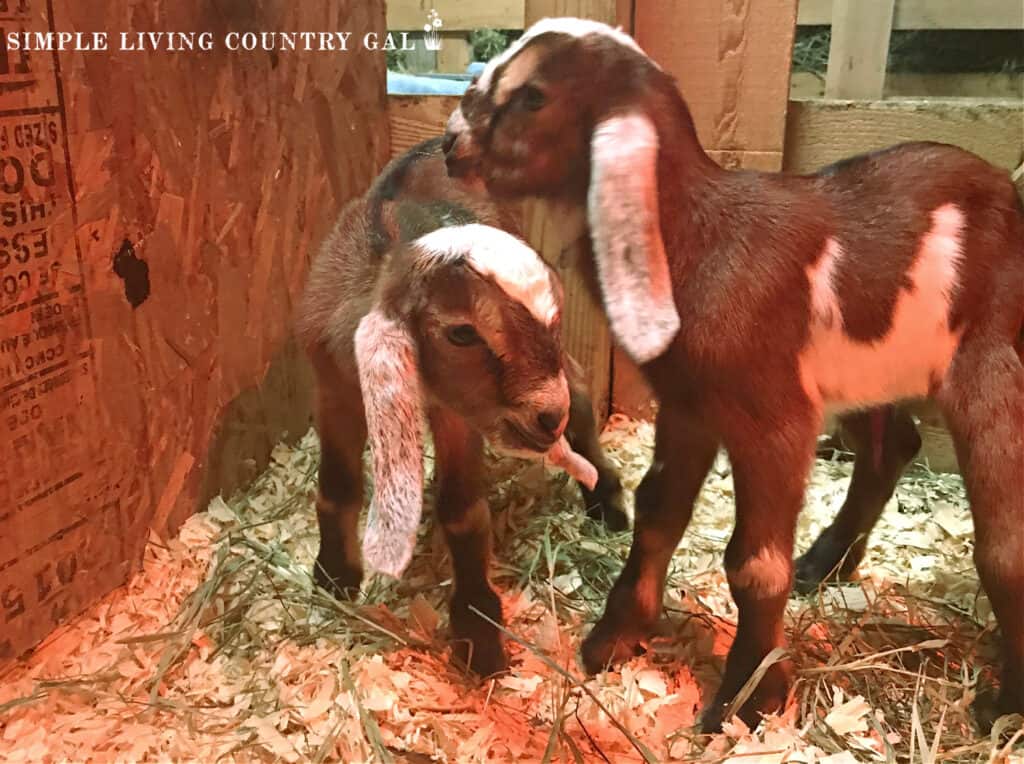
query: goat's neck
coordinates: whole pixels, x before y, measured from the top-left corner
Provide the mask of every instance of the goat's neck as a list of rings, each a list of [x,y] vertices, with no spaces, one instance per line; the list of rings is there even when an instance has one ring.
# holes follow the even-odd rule
[[[662,233],[670,260],[693,260],[700,257],[703,249],[703,232],[708,221],[715,218],[712,209],[720,196],[718,190],[729,174],[709,157],[698,140],[695,127],[685,104],[681,99],[672,108],[663,110],[654,120],[659,136],[659,152],[658,175],[660,217]]]

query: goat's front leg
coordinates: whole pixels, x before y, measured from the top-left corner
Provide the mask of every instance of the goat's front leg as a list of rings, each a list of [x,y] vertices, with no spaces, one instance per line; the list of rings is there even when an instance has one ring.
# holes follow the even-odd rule
[[[358,532],[358,522],[363,501],[363,481],[362,454],[366,438],[366,425],[358,385],[345,385],[340,376],[333,374],[318,384],[317,429],[321,444],[321,459],[318,475],[318,492],[316,506],[321,542],[314,569],[314,581],[337,598],[352,598],[358,593],[363,573]]]
[[[815,590],[821,582],[834,573],[845,579],[853,574],[865,554],[869,535],[894,491],[898,480],[921,446],[921,439],[912,417],[904,410],[891,405],[851,414],[841,417],[844,441],[850,444],[856,455],[853,473],[846,499],[833,523],[822,532],[805,554],[796,560],[795,588],[798,592],[805,593]]]
[[[725,436],[733,471],[736,507],[736,525],[725,555],[725,566],[731,593],[739,611],[736,637],[728,654],[723,682],[713,702],[707,708],[701,724],[705,732],[719,731],[729,704],[763,660],[774,648],[784,646],[783,617],[793,579],[792,555],[796,521],[802,505],[807,476],[812,462],[820,418],[809,410],[790,413],[769,432],[762,431],[748,418],[743,427]],[[773,663],[738,714],[753,729],[761,714],[782,710],[787,697],[791,670],[788,661]]]
[[[429,413],[435,446],[435,477],[437,484],[436,511],[444,533],[452,561],[454,585],[450,606],[450,620],[455,643],[453,658],[482,676],[488,676],[502,671],[508,666],[501,631],[474,611],[473,607],[496,623],[503,624],[502,604],[499,597],[490,584],[488,574],[491,540],[490,515],[482,480],[483,444],[481,436],[469,427],[464,420],[448,410],[435,409]]]
[[[654,461],[637,490],[633,541],[625,567],[611,590],[603,615],[583,643],[582,656],[585,669],[594,674],[611,663],[629,658],[636,654],[639,642],[647,636],[660,614],[668,565],[691,517],[694,503],[717,452],[717,440],[689,413],[664,404],[658,414]]]
[[[623,492],[619,475],[606,457],[598,439],[597,427],[590,397],[581,387],[572,386],[571,391],[571,404],[566,436],[574,450],[594,465],[598,474],[597,484],[592,491],[579,483],[587,515],[591,518],[604,523],[609,530],[620,531],[628,528],[628,517],[623,508]]]

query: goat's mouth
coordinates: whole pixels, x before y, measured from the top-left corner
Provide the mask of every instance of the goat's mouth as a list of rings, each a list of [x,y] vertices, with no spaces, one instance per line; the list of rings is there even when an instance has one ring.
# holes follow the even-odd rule
[[[524,450],[534,454],[543,454],[548,452],[556,442],[556,438],[542,439],[527,431],[510,419],[502,420],[503,425],[500,440],[502,446],[515,451]]]

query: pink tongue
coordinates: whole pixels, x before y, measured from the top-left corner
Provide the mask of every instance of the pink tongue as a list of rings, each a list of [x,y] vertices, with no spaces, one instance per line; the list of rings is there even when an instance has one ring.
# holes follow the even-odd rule
[[[552,464],[564,470],[573,478],[586,486],[590,491],[595,488],[598,478],[597,470],[590,462],[572,450],[564,436],[546,453],[545,458]]]

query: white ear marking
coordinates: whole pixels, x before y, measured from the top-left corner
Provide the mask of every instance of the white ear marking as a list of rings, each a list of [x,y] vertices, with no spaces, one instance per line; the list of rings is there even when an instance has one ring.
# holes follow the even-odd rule
[[[363,539],[363,559],[369,568],[398,578],[411,559],[422,513],[423,459],[423,416],[416,350],[413,340],[400,322],[375,309],[361,319],[355,335],[355,352],[366,416],[368,437],[372,453],[374,490]]]
[[[480,274],[492,278],[510,298],[524,305],[542,325],[549,326],[557,315],[558,308],[550,273],[540,256],[522,240],[498,228],[475,223],[440,228],[421,237],[414,242],[422,256],[443,260],[462,256]]]
[[[649,118],[638,112],[607,118],[596,127],[591,140],[592,169],[588,198],[588,214],[599,281],[611,329],[620,345],[639,364],[647,363],[662,354],[672,342],[680,327],[660,225],[657,182],[658,133]]]

